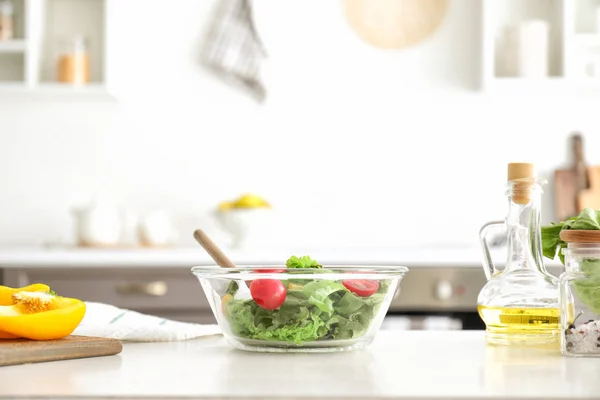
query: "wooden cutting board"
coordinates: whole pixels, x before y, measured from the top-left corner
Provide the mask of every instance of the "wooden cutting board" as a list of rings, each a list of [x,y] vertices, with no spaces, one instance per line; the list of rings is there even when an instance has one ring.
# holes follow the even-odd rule
[[[92,357],[105,356],[119,354],[122,350],[122,344],[118,339],[78,336],[69,336],[63,339],[43,341],[36,341],[24,339],[20,339],[0,340],[0,366],[24,364]]]
[[[578,133],[573,135],[571,139],[573,163],[571,168],[559,169],[554,172],[555,211],[557,220],[562,221],[579,214],[578,197],[580,192],[589,188],[589,185],[583,153],[583,143],[582,136]]]
[[[580,212],[584,208],[592,208],[597,210],[600,209],[600,166],[591,166],[587,168],[589,180],[589,189],[586,189],[579,192],[577,202],[578,200],[578,208]]]

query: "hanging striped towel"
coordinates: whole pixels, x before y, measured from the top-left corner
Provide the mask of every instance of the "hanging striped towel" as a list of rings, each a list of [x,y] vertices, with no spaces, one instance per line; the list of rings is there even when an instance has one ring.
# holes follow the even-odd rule
[[[75,335],[113,338],[125,341],[148,342],[180,341],[205,336],[221,334],[219,326],[215,324],[199,324],[179,322],[120,308],[106,304],[91,302],[86,302],[86,313],[82,321],[72,334]]]
[[[242,88],[259,102],[264,102],[267,93],[260,75],[261,64],[267,56],[266,51],[255,27],[253,18],[252,7],[250,0],[218,0],[215,13],[210,22],[210,28],[202,52],[202,58],[204,65],[226,82],[235,86]]]

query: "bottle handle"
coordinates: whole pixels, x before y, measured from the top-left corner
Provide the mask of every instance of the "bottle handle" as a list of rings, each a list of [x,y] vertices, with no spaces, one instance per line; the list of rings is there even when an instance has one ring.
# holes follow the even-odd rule
[[[483,267],[486,277],[488,280],[495,274],[496,270],[490,253],[489,246],[487,241],[487,237],[491,232],[500,230],[501,227],[504,231],[505,225],[504,221],[491,221],[482,226],[479,233],[480,243],[484,255],[483,260]]]

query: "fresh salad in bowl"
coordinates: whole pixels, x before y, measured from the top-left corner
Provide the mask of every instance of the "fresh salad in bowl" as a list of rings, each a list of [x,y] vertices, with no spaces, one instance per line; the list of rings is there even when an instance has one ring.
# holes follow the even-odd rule
[[[282,267],[244,267],[228,269],[210,269],[195,267],[194,272],[201,281],[216,317],[226,336],[239,348],[257,347],[300,348],[360,347],[370,343],[384,318],[402,277],[409,270],[405,267],[385,267],[323,266],[308,256],[291,256]]]

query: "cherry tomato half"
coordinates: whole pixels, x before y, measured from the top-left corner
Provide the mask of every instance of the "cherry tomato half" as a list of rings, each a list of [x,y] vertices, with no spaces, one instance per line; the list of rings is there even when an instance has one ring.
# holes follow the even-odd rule
[[[366,297],[376,293],[379,288],[379,282],[375,280],[345,280],[341,282],[348,290],[362,297]]]
[[[286,298],[286,291],[285,287],[281,281],[272,279],[258,279],[251,282],[250,287],[250,292],[253,299],[260,307],[270,310],[276,309],[282,305]]]

